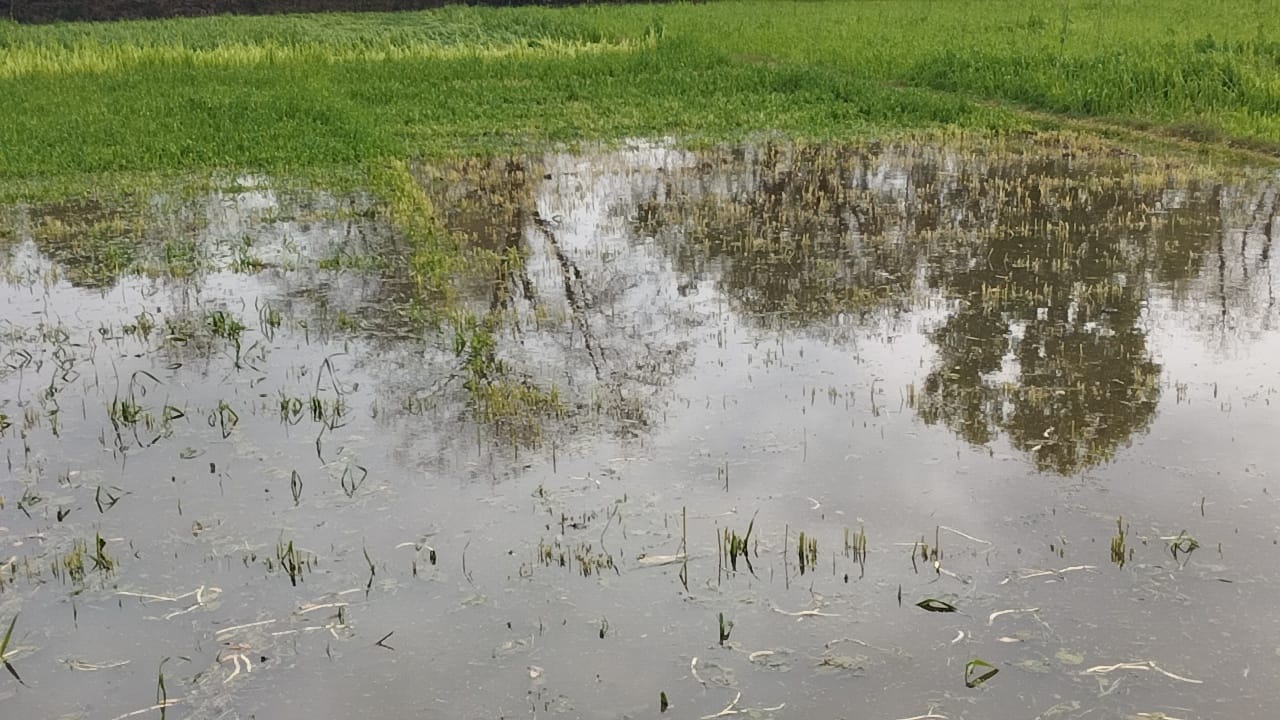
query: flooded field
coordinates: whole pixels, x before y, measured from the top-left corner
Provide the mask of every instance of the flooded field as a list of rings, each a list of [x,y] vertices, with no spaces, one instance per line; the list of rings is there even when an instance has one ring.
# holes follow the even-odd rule
[[[367,198],[283,189],[249,176],[205,196],[158,196],[128,210],[84,201],[3,209],[0,344],[0,656],[0,705],[6,718],[341,718],[372,712],[384,717],[755,718],[1271,718],[1280,695],[1280,454],[1280,309],[1276,308],[1280,178],[1270,171],[1211,175],[1115,153],[1093,158],[1052,147],[1001,152],[921,146],[839,148],[756,145],[696,153],[642,144],[614,151],[411,168],[415,186],[447,227],[500,260],[488,276],[450,275],[411,247],[401,226]]]

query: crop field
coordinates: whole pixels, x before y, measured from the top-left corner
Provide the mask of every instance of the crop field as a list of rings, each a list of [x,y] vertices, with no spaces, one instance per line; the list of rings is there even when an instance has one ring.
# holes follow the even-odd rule
[[[1280,425],[1280,23],[1267,3],[1113,2],[746,2],[246,17],[31,26],[0,22],[0,610],[0,717],[241,720],[251,718],[867,718],[871,720],[1271,720],[1280,676],[1278,429]]]
[[[42,26],[0,26],[0,181],[120,171],[184,171],[230,167],[278,171],[342,168],[377,159],[506,152],[554,143],[661,136],[708,142],[773,131],[811,139],[846,139],[907,130],[966,129],[996,131],[1061,127],[1072,118],[1100,120],[1105,126],[1273,151],[1280,147],[1280,21],[1265,2],[1218,2],[1209,13],[1200,2],[1063,2],[741,2],[558,9],[456,9],[400,14],[245,17]]]

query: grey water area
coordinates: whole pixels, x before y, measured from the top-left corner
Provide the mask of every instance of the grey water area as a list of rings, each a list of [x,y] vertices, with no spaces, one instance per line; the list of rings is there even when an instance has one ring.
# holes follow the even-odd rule
[[[444,223],[463,238],[518,258],[506,277],[456,290],[456,305],[489,317],[505,386],[554,396],[561,410],[533,417],[482,417],[450,324],[420,322],[421,296],[402,259],[415,251],[365,196],[278,189],[261,177],[198,196],[159,197],[129,216],[87,201],[5,208],[0,296],[0,634],[11,626],[0,677],[3,718],[517,718],[1273,718],[1280,695],[1280,338],[1277,293],[1280,178],[1273,171],[1205,172],[1119,153],[1095,157],[1043,146],[1020,150],[898,145],[845,148],[764,143],[693,152],[654,142],[627,147],[413,169]]]

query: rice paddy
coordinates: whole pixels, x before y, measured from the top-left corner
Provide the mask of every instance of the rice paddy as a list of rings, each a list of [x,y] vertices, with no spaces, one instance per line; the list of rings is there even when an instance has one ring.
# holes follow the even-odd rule
[[[1262,3],[1094,2],[734,2],[500,9],[0,27],[0,482],[0,703],[6,717],[108,718],[477,717],[688,717],[1053,718],[1271,718],[1280,660],[1275,509],[1280,199],[1276,17]]]
[[[3,208],[3,449],[8,475],[0,481],[0,615],[4,706],[21,716],[303,717],[358,713],[372,702],[396,715],[605,717],[663,711],[696,717],[828,715],[843,713],[851,687],[873,717],[1267,717],[1277,654],[1265,601],[1276,593],[1273,463],[1277,183],[1275,172],[1145,157],[1078,136],[940,144],[759,142],[693,150],[667,143],[376,167],[371,191],[340,192],[250,176],[208,193],[153,194],[145,203],[19,202]]]

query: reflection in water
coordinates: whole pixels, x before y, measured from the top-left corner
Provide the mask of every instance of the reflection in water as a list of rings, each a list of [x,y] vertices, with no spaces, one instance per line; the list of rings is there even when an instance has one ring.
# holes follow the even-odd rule
[[[1274,181],[1219,181],[1124,157],[1084,161],[1043,146],[1002,152],[921,147],[834,148],[763,145],[696,153],[643,144],[617,152],[479,161],[405,170],[403,189],[488,259],[435,288],[413,275],[422,245],[367,198],[282,193],[255,181],[198,198],[159,198],[125,209],[84,204],[0,209],[6,315],[0,326],[0,444],[13,477],[0,476],[0,621],[20,615],[11,657],[40,695],[0,684],[0,701],[23,717],[131,714],[154,703],[158,663],[185,718],[356,715],[375,694],[391,714],[469,716],[642,717],[663,692],[688,717],[714,716],[741,691],[739,710],[782,706],[794,717],[838,716],[856,674],[872,717],[1156,716],[1183,707],[1262,718],[1272,700],[1263,667],[1276,655],[1264,608],[1277,589],[1257,548],[1274,544],[1272,435],[1276,314],[1273,239],[1280,230]],[[1182,686],[1152,671],[1101,693],[1088,669],[1141,658],[1206,684]],[[751,528],[753,574],[726,572],[711,535]],[[50,573],[101,537],[118,564],[70,582]],[[977,656],[1003,670],[981,693],[968,693],[957,671]],[[1105,547],[1120,514],[1133,539],[1124,569],[1109,567]],[[934,573],[907,550],[919,539],[948,548]],[[821,544],[801,583],[794,562],[799,533]],[[929,618],[913,604],[928,597],[954,602],[964,612]],[[1088,471],[1091,482],[1025,482],[1031,476]],[[1194,537],[1201,550],[1175,556],[1161,538]],[[305,578],[283,577],[289,547],[304,557]],[[737,625],[730,640],[716,643],[716,614]],[[1187,643],[1221,649],[1183,660]],[[407,666],[438,680],[403,683]],[[452,294],[449,317],[429,305]]]
[[[1147,346],[1143,317],[1152,286],[1173,286],[1199,276],[1215,243],[1219,246],[1243,206],[1274,224],[1274,192],[1235,198],[1230,208],[1223,205],[1221,186],[1144,173],[1127,163],[1078,163],[1066,158],[968,155],[934,150],[843,151],[826,148],[783,149],[770,146],[719,155],[684,173],[667,173],[663,187],[639,205],[637,227],[641,234],[669,237],[681,268],[694,278],[717,266],[718,286],[739,311],[770,325],[805,327],[849,316],[867,321],[877,313],[903,314],[940,301],[947,315],[931,333],[937,352],[933,368],[912,395],[917,411],[927,423],[943,422],[971,443],[987,444],[1003,433],[1040,468],[1067,474],[1108,460],[1153,418],[1160,391],[1160,369]],[[1239,306],[1234,295],[1256,295],[1224,281],[1217,293],[1223,307]],[[1268,265],[1265,248],[1253,264]]]
[[[679,268],[691,279],[707,276],[713,267],[716,283],[738,312],[766,326],[799,327],[828,321],[841,312],[869,316],[873,310],[891,307],[903,312],[911,306],[912,291],[922,246],[904,239],[932,220],[903,205],[895,189],[898,178],[884,176],[901,168],[878,167],[862,152],[840,152],[825,148],[782,149],[772,145],[711,156],[688,168],[664,172],[659,190],[641,201],[636,211],[638,233],[662,238],[671,248]]]
[[[688,312],[701,288],[713,288],[739,316],[762,328],[805,330],[838,325],[868,328],[910,317],[927,324],[936,351],[927,374],[908,390],[910,402],[926,424],[943,423],[972,444],[987,445],[1003,435],[1042,469],[1068,474],[1109,460],[1152,422],[1161,390],[1161,368],[1148,346],[1144,320],[1154,289],[1160,288],[1197,325],[1224,342],[1254,318],[1266,325],[1275,313],[1270,243],[1280,229],[1274,188],[1211,183],[1130,159],[1080,161],[1054,152],[986,153],[925,147],[849,148],[765,144],[698,154],[648,147],[612,156],[475,161],[419,170],[417,176],[450,229],[484,251],[506,259],[502,278],[473,278],[458,291],[477,315],[517,340],[495,350],[517,374],[516,387],[567,389],[573,405],[619,419],[628,430],[649,425],[653,407],[643,402],[683,363],[672,321]],[[204,209],[161,203],[163,224],[151,225],[92,206],[29,209],[26,232],[73,284],[103,290],[126,270],[187,277],[211,267],[277,267],[310,274],[285,290],[312,310],[315,332],[360,331],[378,358],[399,338],[412,337],[415,294],[405,247],[367,220],[363,202],[314,197],[289,201],[292,213],[339,217],[317,233],[283,215],[271,190],[212,197]],[[387,405],[416,410],[439,401],[439,383],[390,374]],[[645,246],[651,238],[672,261],[674,296],[652,275],[665,264]],[[272,238],[251,240],[245,229],[266,213]],[[356,276],[307,270],[317,257],[322,270],[363,270]],[[710,305],[706,296],[700,311],[679,321],[693,326]],[[192,243],[180,239],[198,227],[213,228]]]
[[[1195,269],[1203,256],[1205,239],[1219,221],[1217,207],[1200,200],[1186,210],[1187,219],[1151,223],[1151,212],[1170,212],[1158,206],[1158,191],[1137,189],[1125,176],[1073,176],[1067,169],[1033,165],[1004,169],[989,182],[1005,191],[972,193],[963,199],[989,226],[998,228],[969,248],[933,263],[929,281],[954,300],[954,310],[933,336],[940,358],[924,382],[919,411],[927,422],[943,421],[972,443],[987,443],[1003,430],[1015,446],[1032,454],[1038,467],[1066,474],[1111,458],[1116,450],[1150,423],[1158,400],[1160,367],[1151,359],[1140,320],[1149,281],[1179,280]],[[980,184],[961,176],[961,187]]]

